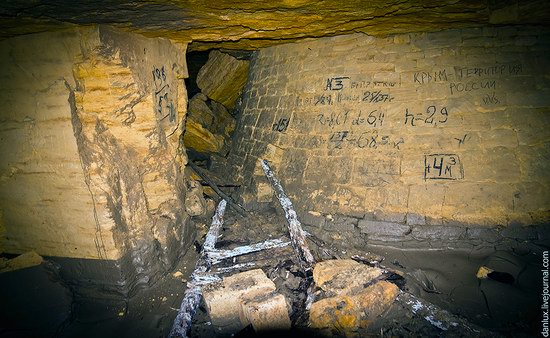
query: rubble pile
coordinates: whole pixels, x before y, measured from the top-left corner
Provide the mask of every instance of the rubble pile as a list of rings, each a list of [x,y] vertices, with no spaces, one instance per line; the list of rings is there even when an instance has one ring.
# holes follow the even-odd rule
[[[406,251],[400,251],[406,266],[396,259],[386,260],[382,255],[362,250],[352,243],[329,242],[303,230],[292,205],[266,161],[261,164],[285,215],[273,207],[254,212],[247,211],[228,202],[231,207],[225,220],[218,210],[201,246],[202,237],[196,243],[197,250],[202,254],[188,287],[202,293],[202,300],[191,326],[190,337],[211,336],[232,337],[261,336],[274,333],[288,335],[335,337],[359,337],[373,335],[407,336],[411,334],[426,336],[469,336],[491,337],[499,335],[478,325],[484,321],[479,315],[474,323],[462,316],[459,307],[449,312],[454,290],[447,290],[454,283],[438,279],[441,275],[435,270],[418,268],[408,259]],[[477,278],[489,279],[498,283],[513,284],[515,279],[512,275],[495,270],[510,270],[489,260],[479,270]],[[422,259],[426,252],[419,250],[409,254],[415,259]],[[474,272],[466,280],[477,280]],[[491,289],[497,290],[499,286],[489,285]],[[219,202],[225,209],[225,200]],[[503,261],[499,257],[495,262]]]
[[[314,272],[314,281],[324,294],[325,298],[313,303],[310,310],[309,319],[310,327],[325,330],[327,336],[342,333],[347,336],[354,336],[358,334],[358,330],[368,328],[369,324],[377,319],[377,317],[387,310],[399,293],[398,287],[394,284],[383,280],[383,270],[377,268],[364,265],[352,260],[332,260],[317,263]]]

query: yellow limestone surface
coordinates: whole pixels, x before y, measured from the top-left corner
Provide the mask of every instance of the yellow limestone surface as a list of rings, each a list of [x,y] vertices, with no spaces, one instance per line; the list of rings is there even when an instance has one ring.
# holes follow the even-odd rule
[[[23,1],[9,4],[3,8],[3,20],[0,26],[0,38],[69,27],[73,24],[88,24],[100,22],[152,37],[164,37],[184,43],[194,42],[190,49],[201,50],[213,48],[254,49],[306,38],[313,38],[361,32],[377,36],[397,33],[434,31],[452,28],[471,27],[492,24],[545,24],[548,20],[550,1],[489,2],[473,0],[416,1],[380,0],[371,1],[355,0],[346,1],[282,0],[273,1],[231,0],[210,1],[194,0],[136,2],[127,0],[113,2],[107,7],[104,2],[76,0],[69,6],[46,0],[37,0],[29,7]]]

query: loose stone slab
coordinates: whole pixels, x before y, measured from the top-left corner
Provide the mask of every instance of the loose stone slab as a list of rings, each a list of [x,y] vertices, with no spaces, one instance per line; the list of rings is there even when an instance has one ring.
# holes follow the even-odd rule
[[[276,289],[275,285],[265,274],[261,269],[255,269],[223,278],[222,282],[214,283],[203,288],[203,295],[212,324],[222,327],[226,327],[227,330],[237,330],[244,327],[240,320],[239,314],[241,310],[241,304],[243,297],[252,297],[261,294],[266,294],[270,293]]]
[[[259,294],[252,297],[248,295],[241,297],[242,301],[241,308],[241,322],[245,325],[251,324],[256,332],[276,330],[288,330],[291,326],[291,322],[289,317],[287,304],[284,296],[276,293],[269,293],[267,294]]]
[[[342,332],[347,336],[360,328],[366,328],[378,316],[388,309],[399,293],[399,290],[397,286],[386,281],[381,281],[364,289],[360,293],[353,295],[340,295],[330,298],[326,298],[312,304],[309,318],[311,327],[319,329],[327,329]]]
[[[352,260],[327,260],[316,264],[313,275],[316,285],[325,291],[329,295],[346,295],[353,294],[362,290],[367,285],[382,275],[382,270],[378,268],[370,267]]]

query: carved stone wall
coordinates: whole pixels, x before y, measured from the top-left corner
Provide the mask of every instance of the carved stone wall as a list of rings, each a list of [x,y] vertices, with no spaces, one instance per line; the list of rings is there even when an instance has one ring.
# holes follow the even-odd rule
[[[101,236],[103,243],[102,255],[114,260],[120,255],[112,237],[104,231],[102,237],[94,219],[94,205],[84,177],[73,129],[67,84],[74,87],[73,65],[80,52],[81,31],[72,32],[37,34],[3,41],[0,49],[1,57],[1,118],[0,145],[2,149],[0,195],[0,203],[2,212],[0,246],[3,252],[16,253],[34,250],[43,255],[89,258],[99,258],[100,252],[98,246]]]
[[[185,122],[187,95],[182,79],[187,76],[185,61],[185,45],[176,45],[165,39],[150,39],[101,27],[71,30],[65,33],[49,33],[27,36],[4,41],[2,48],[3,98],[12,104],[4,107],[1,135],[10,142],[3,142],[2,181],[0,186],[2,213],[2,251],[12,253],[32,249],[43,255],[112,261],[119,273],[117,282],[123,292],[143,283],[150,283],[161,272],[170,268],[192,239],[192,229],[185,208],[186,183],[182,172],[187,160],[179,139]]]
[[[256,161],[264,157],[272,160],[280,177],[302,216],[331,219],[331,214],[348,215],[359,219],[385,221],[411,225],[452,224],[503,225],[543,223],[549,221],[550,155],[550,94],[549,67],[550,31],[535,27],[502,27],[442,31],[437,33],[409,34],[377,38],[359,34],[327,38],[267,48],[256,53],[251,62],[250,76],[243,95],[242,114],[232,158],[247,188],[243,196],[245,202],[255,196],[256,200],[266,201],[265,183]]]

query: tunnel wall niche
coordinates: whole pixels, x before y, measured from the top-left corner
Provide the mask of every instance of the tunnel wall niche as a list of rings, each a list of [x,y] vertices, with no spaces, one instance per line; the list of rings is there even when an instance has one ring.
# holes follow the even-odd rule
[[[19,253],[31,250],[54,259],[63,264],[62,274],[76,283],[83,282],[102,289],[126,294],[139,285],[149,284],[175,263],[178,257],[191,243],[193,232],[185,206],[186,187],[182,169],[187,161],[180,139],[185,119],[187,96],[183,80],[187,75],[185,60],[186,45],[174,44],[164,39],[151,39],[100,26],[24,36],[6,40],[1,43],[2,120],[0,133],[2,150],[0,194],[2,215],[1,222],[0,252]]]
[[[243,94],[242,115],[238,128],[232,160],[240,169],[239,179],[245,182],[243,203],[271,201],[272,193],[258,165],[258,159],[266,158],[271,161],[302,218],[322,224],[336,214],[368,220],[358,225],[370,226],[370,220],[419,225],[449,224],[493,226],[543,223],[549,221],[550,153],[550,60],[547,56],[550,48],[550,30],[537,27],[494,27],[399,35],[379,38],[358,34],[319,39],[261,49],[252,58],[249,79]]]

